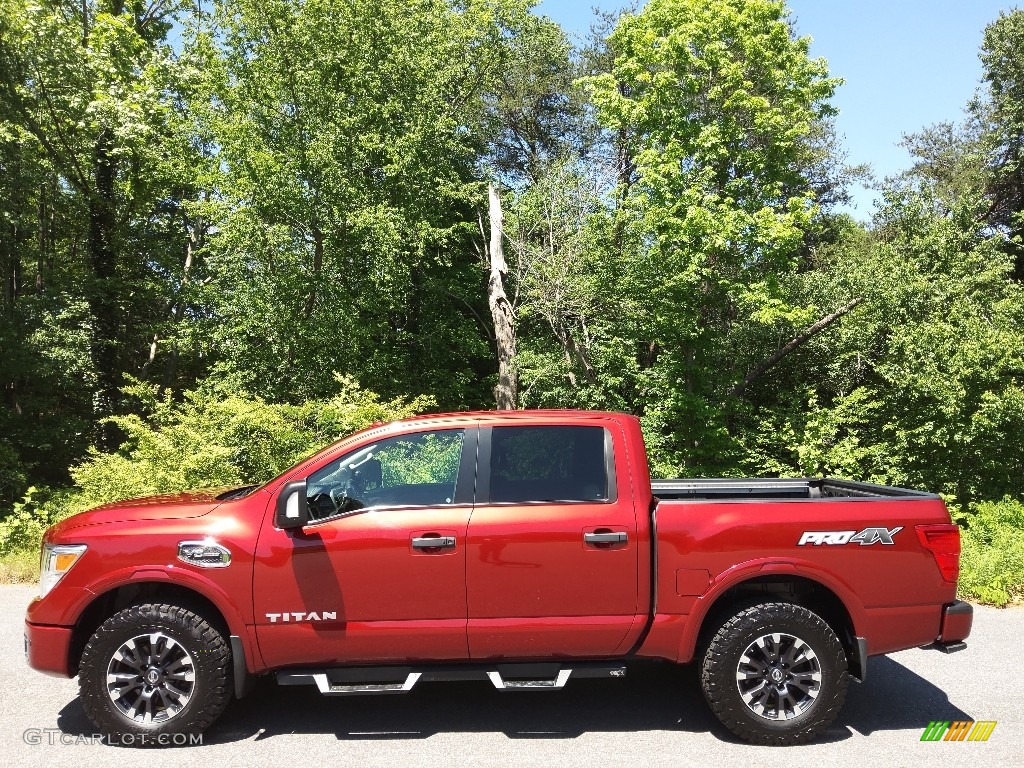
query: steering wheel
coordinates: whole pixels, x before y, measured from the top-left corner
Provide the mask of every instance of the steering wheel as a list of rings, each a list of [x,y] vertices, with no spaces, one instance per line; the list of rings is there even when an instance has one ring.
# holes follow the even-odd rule
[[[363,502],[352,496],[348,495],[351,488],[349,484],[336,488],[332,488],[329,493],[329,497],[334,508],[336,514],[357,510],[366,505]]]
[[[337,504],[330,494],[321,492],[307,498],[307,503],[313,515],[314,519],[319,519],[328,517],[338,512]]]

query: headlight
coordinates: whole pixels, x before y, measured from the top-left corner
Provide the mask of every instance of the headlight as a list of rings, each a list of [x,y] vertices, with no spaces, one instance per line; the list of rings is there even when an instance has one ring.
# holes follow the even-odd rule
[[[44,543],[42,549],[40,575],[39,597],[43,597],[56,585],[63,575],[70,570],[86,550],[87,546],[83,544],[75,545],[63,545]]]

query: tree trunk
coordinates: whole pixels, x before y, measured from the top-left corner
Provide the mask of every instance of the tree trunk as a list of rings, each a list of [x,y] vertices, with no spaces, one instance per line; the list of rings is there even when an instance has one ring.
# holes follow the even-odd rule
[[[202,216],[198,216],[190,225],[187,219],[185,224],[188,234],[186,241],[186,254],[183,266],[181,282],[171,310],[172,335],[173,339],[164,373],[161,391],[172,387],[176,375],[180,351],[176,332],[184,312],[184,294],[190,280],[190,274],[198,252],[204,246],[208,225]],[[155,335],[149,361],[151,363],[155,355],[156,336]]]
[[[793,338],[789,342],[750,372],[743,381],[735,385],[732,391],[734,398],[742,395],[746,388],[788,355],[808,341],[814,336],[851,311],[864,301],[864,297],[857,297],[842,308],[822,318]]]
[[[313,242],[313,260],[311,282],[302,311],[302,320],[308,320],[312,315],[316,302],[318,287],[323,267],[324,253],[324,234],[320,227],[319,218],[314,216],[311,224],[310,231]]]
[[[112,155],[113,146],[109,130],[104,130],[97,139],[94,160],[95,188],[89,200],[89,224],[88,257],[92,274],[88,291],[88,298],[94,325],[90,347],[90,353],[97,377],[96,415],[101,418],[114,414],[120,397],[120,376],[118,346],[119,326],[116,279],[116,257],[113,243],[116,163]],[[115,448],[119,435],[115,427],[109,423],[104,425],[100,439],[101,446],[108,449]]]
[[[14,316],[15,305],[20,289],[20,255],[17,248],[18,228],[16,223],[12,222],[6,226],[7,234],[2,243],[5,285],[4,294],[4,310],[10,317]]]
[[[596,382],[596,372],[590,360],[587,350],[576,342],[574,334],[567,324],[561,321],[549,321],[558,342],[562,346],[568,369],[567,376],[572,387],[576,389],[578,382],[572,367],[578,362],[582,369],[586,379],[591,385]]]
[[[98,134],[94,150],[93,165],[94,186],[88,196],[88,219],[87,258],[91,274],[86,286],[86,293],[94,325],[90,341],[90,356],[97,375],[97,389],[94,401],[94,414],[101,419],[115,414],[120,398],[121,372],[119,362],[119,312],[116,280],[117,262],[113,237],[115,226],[115,186],[117,170],[112,132],[107,127]],[[110,422],[103,422],[96,440],[100,448],[110,450],[118,445],[122,436],[120,430]],[[89,6],[82,0],[82,47],[90,46]],[[110,0],[108,12],[119,16],[124,10],[124,0]]]
[[[497,385],[494,390],[497,410],[513,410],[517,408],[518,378],[515,366],[516,346],[516,334],[513,310],[504,290],[503,277],[508,271],[503,252],[503,218],[500,199],[493,185],[488,186],[490,230],[490,271],[488,283],[488,301],[494,326],[499,365]]]

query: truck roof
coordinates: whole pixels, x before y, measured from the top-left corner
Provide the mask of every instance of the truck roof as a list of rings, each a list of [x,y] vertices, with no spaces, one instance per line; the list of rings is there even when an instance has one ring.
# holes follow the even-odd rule
[[[529,409],[525,410],[502,410],[468,411],[421,414],[390,422],[379,422],[372,425],[371,429],[380,428],[394,424],[447,422],[486,422],[523,421],[540,423],[569,418],[573,420],[587,420],[628,417],[635,418],[627,414],[619,412],[570,409]]]
[[[374,435],[387,435],[398,432],[408,425],[483,425],[512,422],[538,425],[563,422],[568,419],[577,422],[607,419],[626,420],[636,420],[634,416],[617,412],[564,409],[533,409],[535,410],[472,411],[426,414],[417,415],[389,422],[379,422],[330,444],[267,483],[264,488],[274,487],[284,482],[284,478],[294,476],[296,472],[307,468],[327,456],[336,454],[355,442]]]

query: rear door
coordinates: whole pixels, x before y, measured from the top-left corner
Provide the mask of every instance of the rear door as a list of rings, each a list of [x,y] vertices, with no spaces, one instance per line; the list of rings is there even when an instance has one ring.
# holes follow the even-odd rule
[[[629,488],[618,489],[616,477],[629,477],[622,432],[614,420],[562,424],[481,427],[476,502],[469,525],[467,547],[468,648],[472,659],[551,657],[598,657],[620,653],[638,611],[637,517]]]

